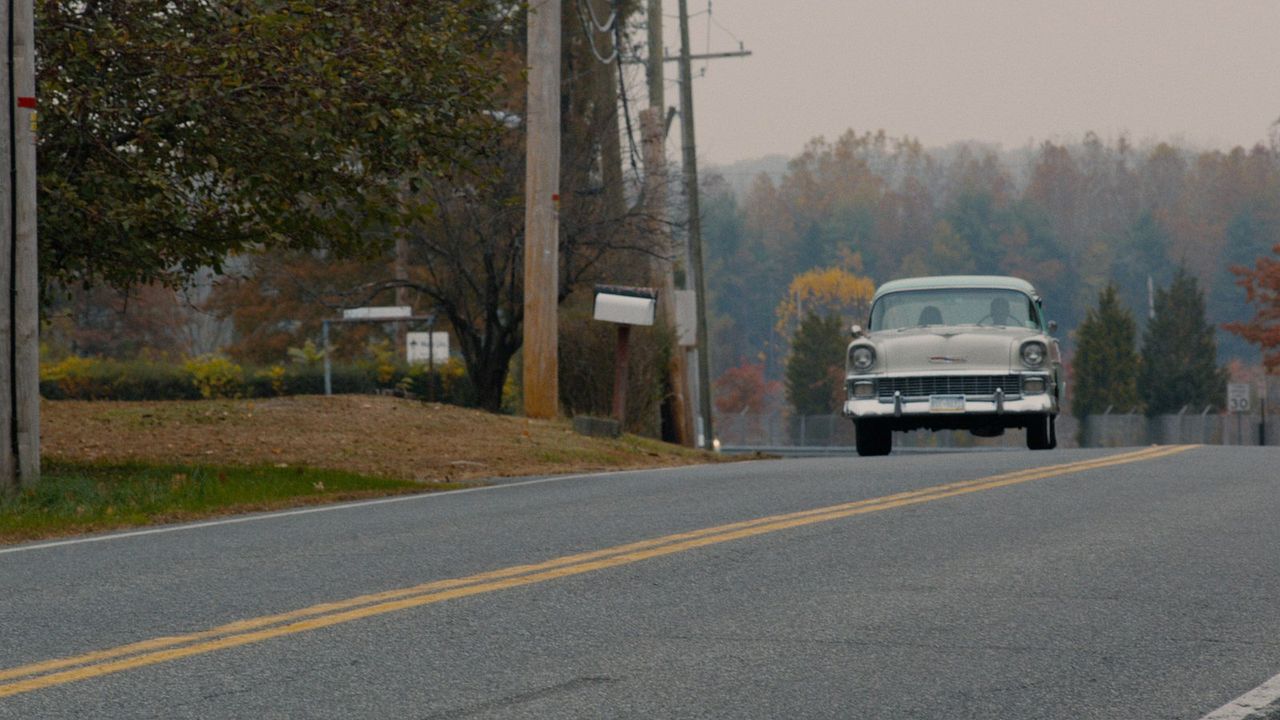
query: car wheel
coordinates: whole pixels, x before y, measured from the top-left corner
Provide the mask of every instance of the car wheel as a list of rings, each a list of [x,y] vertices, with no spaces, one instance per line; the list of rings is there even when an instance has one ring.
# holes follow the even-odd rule
[[[875,456],[888,455],[892,449],[892,430],[884,423],[868,420],[855,423],[856,435],[856,446],[859,456]]]
[[[1054,448],[1056,444],[1055,418],[1049,414],[1036,416],[1026,428],[1026,443],[1028,448],[1032,450],[1046,450]]]

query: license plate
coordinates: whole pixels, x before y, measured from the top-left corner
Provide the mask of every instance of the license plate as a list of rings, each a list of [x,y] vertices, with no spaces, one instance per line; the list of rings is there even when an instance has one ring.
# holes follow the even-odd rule
[[[965,408],[965,397],[962,395],[932,395],[930,398],[930,412],[936,413],[959,412],[963,412]]]

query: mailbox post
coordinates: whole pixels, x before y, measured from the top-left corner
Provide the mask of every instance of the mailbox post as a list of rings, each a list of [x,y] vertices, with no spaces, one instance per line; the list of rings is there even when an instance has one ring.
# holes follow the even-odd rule
[[[618,332],[612,404],[612,415],[621,426],[625,421],[626,389],[628,378],[630,328],[634,325],[652,326],[654,322],[657,292],[650,288],[603,285],[597,285],[595,291],[593,319],[618,323]]]

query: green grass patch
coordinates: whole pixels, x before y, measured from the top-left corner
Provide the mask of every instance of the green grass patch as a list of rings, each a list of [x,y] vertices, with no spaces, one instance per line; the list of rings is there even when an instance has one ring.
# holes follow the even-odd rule
[[[466,487],[466,483],[424,483],[361,475],[348,472],[292,466],[229,467],[132,463],[95,463],[45,461],[40,483],[11,497],[0,497],[0,543],[169,522],[184,521],[219,515],[399,494]]]

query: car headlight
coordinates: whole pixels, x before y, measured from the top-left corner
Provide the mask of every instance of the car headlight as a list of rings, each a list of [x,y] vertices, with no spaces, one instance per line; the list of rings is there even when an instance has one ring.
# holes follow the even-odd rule
[[[865,371],[872,367],[875,361],[875,352],[870,346],[856,346],[850,350],[850,361],[853,368],[858,371]]]
[[[1038,341],[1032,341],[1024,344],[1021,349],[1021,356],[1023,363],[1029,367],[1040,367],[1044,362],[1046,354],[1046,348],[1044,344]]]

